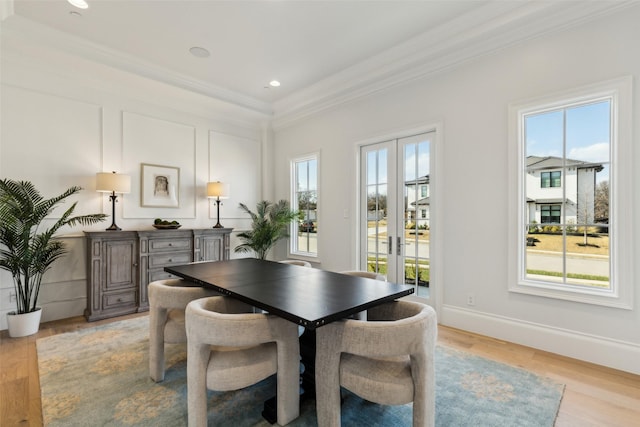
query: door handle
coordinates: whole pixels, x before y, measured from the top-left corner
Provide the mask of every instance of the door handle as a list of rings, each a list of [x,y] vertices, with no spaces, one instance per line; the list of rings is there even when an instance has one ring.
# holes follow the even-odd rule
[[[392,255],[393,251],[392,248],[393,242],[393,238],[392,236],[388,236],[388,254],[391,255]]]
[[[399,235],[397,238],[397,255],[400,256],[402,255],[402,250],[401,248],[402,244],[402,239]]]

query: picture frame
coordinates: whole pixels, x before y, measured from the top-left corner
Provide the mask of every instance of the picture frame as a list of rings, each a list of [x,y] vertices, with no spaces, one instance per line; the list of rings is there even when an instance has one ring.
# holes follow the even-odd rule
[[[141,163],[141,206],[146,207],[162,207],[179,208],[180,176],[180,170],[178,167]]]

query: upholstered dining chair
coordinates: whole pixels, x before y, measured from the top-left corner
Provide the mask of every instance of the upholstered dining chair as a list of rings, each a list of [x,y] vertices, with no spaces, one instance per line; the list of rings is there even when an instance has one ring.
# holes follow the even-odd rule
[[[340,427],[341,417],[341,386],[368,401],[386,405],[398,405],[413,402],[413,426],[435,426],[435,369],[434,362],[437,333],[437,323],[435,311],[429,306],[416,302],[396,301],[369,308],[369,321],[343,320],[328,324],[316,330],[316,406],[319,427]]]
[[[343,274],[360,277],[373,279],[377,280],[386,281],[386,276],[383,275],[376,272],[363,271],[359,270],[346,270],[339,273]],[[358,313],[353,314],[350,318],[362,320],[367,320],[367,311],[363,311]]]
[[[156,382],[164,381],[165,372],[165,343],[177,344],[187,342],[185,326],[185,310],[188,303],[193,300],[208,296],[221,295],[215,291],[203,288],[191,282],[181,279],[167,279],[151,282],[148,287],[150,319],[149,352],[149,369],[152,380]]]
[[[303,260],[285,259],[287,260],[283,260],[277,261],[280,263],[294,265],[302,266],[311,268],[313,266],[308,262]]]
[[[207,427],[207,389],[217,391],[227,391],[245,388],[277,373],[277,423],[284,426],[299,416],[299,350],[298,329],[296,324],[274,315],[253,312],[253,307],[230,297],[221,296],[194,300],[186,308],[186,327],[188,343],[187,354],[187,386],[188,426],[193,427]]]
[[[363,271],[359,270],[349,270],[345,271],[342,271],[339,273],[355,276],[373,279],[377,280],[386,281],[386,276],[383,275],[376,272]]]

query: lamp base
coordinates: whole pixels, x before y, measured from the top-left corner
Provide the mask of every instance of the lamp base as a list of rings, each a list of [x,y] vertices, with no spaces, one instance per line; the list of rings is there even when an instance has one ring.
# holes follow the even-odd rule
[[[115,204],[117,201],[117,196],[114,190],[111,195],[109,197],[112,203],[112,223],[110,227],[105,230],[108,231],[119,231],[122,229],[116,225],[115,222]]]
[[[213,228],[223,228],[223,227],[220,223],[220,206],[221,202],[219,196],[216,200],[217,214],[217,221],[216,225],[213,226]]]

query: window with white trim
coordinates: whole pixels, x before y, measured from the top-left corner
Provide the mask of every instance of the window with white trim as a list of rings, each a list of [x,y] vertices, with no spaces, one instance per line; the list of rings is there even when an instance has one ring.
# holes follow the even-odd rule
[[[512,182],[518,182],[510,195],[510,291],[631,309],[633,288],[631,256],[633,245],[630,229],[632,222],[631,173],[631,78],[623,78],[516,105],[510,106],[510,123],[513,140],[510,149]]]
[[[318,186],[319,154],[313,154],[291,160],[291,184],[292,198],[291,204],[294,210],[298,211],[300,215],[299,220],[293,223],[290,242],[290,253],[308,257],[318,257],[317,243],[318,239],[318,211],[319,195]]]

